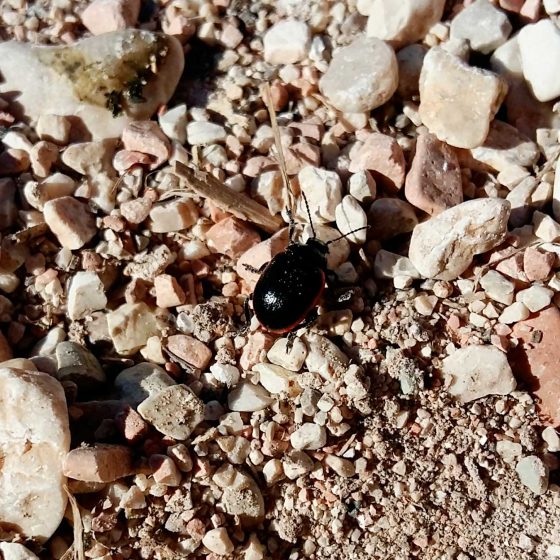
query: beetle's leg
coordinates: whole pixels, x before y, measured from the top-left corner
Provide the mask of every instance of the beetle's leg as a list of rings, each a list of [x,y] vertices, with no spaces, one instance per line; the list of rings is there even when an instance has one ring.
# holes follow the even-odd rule
[[[294,342],[296,338],[296,334],[295,329],[294,331],[290,331],[287,336],[286,353],[290,353],[293,347]]]
[[[294,239],[293,239],[295,231],[295,223],[291,209],[287,207],[286,206],[285,211],[288,217],[289,236],[289,240],[290,244],[294,242]]]
[[[299,324],[296,328],[288,333],[287,338],[287,342],[286,349],[289,354],[293,346],[295,339],[297,338],[296,335],[297,330],[308,327],[316,321],[318,317],[317,309],[313,309],[308,313],[303,322]]]
[[[316,321],[318,317],[318,313],[316,308],[310,311],[307,315],[302,323],[297,327],[298,329],[305,328],[309,327],[311,325]]]
[[[243,266],[245,269],[252,273],[259,274],[261,274],[264,270],[268,264],[268,261],[264,263],[258,268],[257,268],[251,265],[247,264],[244,263]]]
[[[244,313],[245,319],[243,323],[239,328],[235,334],[239,336],[246,334],[250,327],[251,321],[253,314],[249,304],[251,297],[247,297],[244,302]]]

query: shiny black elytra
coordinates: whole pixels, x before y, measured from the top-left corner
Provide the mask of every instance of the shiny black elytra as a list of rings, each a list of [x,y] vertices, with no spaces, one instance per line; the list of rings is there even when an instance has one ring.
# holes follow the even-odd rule
[[[267,331],[278,334],[287,333],[314,320],[316,307],[324,291],[326,278],[328,245],[312,236],[305,244],[291,242],[285,251],[278,254],[266,265],[256,284],[252,297],[254,313],[261,324]]]

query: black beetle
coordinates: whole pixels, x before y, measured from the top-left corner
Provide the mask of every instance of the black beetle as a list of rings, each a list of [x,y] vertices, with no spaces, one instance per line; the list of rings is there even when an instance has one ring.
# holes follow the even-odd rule
[[[297,328],[301,328],[313,322],[317,316],[316,309],[325,289],[326,279],[332,275],[327,266],[328,245],[364,228],[359,228],[327,242],[318,239],[314,229],[307,199],[303,191],[301,191],[313,235],[304,244],[293,241],[295,225],[291,209],[286,209],[289,219],[289,244],[285,251],[275,255],[272,260],[258,269],[245,265],[248,270],[257,273],[262,273],[256,284],[252,295],[253,309],[258,321],[267,331],[278,334],[290,333]],[[269,110],[279,161],[284,183],[290,198],[293,202],[293,195],[287,174],[274,110],[270,104],[270,91],[267,87],[266,101]]]
[[[259,322],[267,331],[277,334],[283,334],[308,325],[317,318],[316,309],[325,289],[327,278],[331,281],[334,275],[327,267],[328,245],[364,228],[359,228],[327,242],[319,241],[312,227],[313,236],[304,243],[294,242],[290,234],[290,241],[286,250],[275,255],[272,260],[256,271],[249,266],[250,271],[262,273],[255,286],[252,296],[253,310]]]
[[[268,263],[256,284],[252,298],[254,312],[261,325],[271,332],[280,334],[290,332],[301,324],[311,322],[315,317],[314,311],[324,291],[327,272],[327,257],[328,245],[313,237],[304,244],[291,242],[285,251],[278,254]]]

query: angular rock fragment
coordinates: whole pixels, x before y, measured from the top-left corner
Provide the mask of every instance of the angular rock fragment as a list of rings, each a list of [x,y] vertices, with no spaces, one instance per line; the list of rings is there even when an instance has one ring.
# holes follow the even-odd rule
[[[143,418],[163,434],[178,440],[187,440],[198,424],[204,420],[204,404],[186,385],[173,385],[151,395],[138,406],[138,411]]]
[[[67,304],[68,316],[73,320],[78,320],[90,316],[94,311],[106,309],[107,301],[104,285],[99,277],[95,272],[79,271],[72,278],[69,284],[67,295]]]
[[[474,148],[483,144],[488,134],[490,125],[507,92],[507,84],[500,78],[491,72],[472,67],[453,55],[438,47],[432,47],[425,57],[420,78],[420,117],[431,133],[435,134],[439,139],[459,148]]]
[[[133,354],[146,344],[147,340],[159,332],[158,326],[153,312],[145,303],[141,302],[122,305],[107,315],[107,321],[110,335],[116,350],[119,354]]]
[[[419,135],[416,145],[416,151],[409,171],[406,178],[405,187],[405,196],[411,204],[429,214],[434,215],[463,202],[463,195],[461,173],[458,158],[454,151],[443,142],[439,141],[435,135],[427,133]]]
[[[560,347],[558,343],[560,335],[560,312],[556,307],[552,306],[539,312],[534,316],[516,324],[513,329],[513,335],[521,342],[509,352],[510,361],[515,375],[527,383],[531,391],[538,399],[538,409],[543,423],[553,426],[560,426],[560,408],[558,404],[560,397],[560,379],[557,366],[560,361]]]
[[[471,345],[457,350],[443,361],[443,372],[451,378],[451,383],[448,390],[460,403],[467,403],[488,395],[506,395],[515,389],[516,382],[505,354],[493,346],[487,346]]]
[[[167,374],[163,368],[151,363],[143,362],[135,365],[120,372],[115,379],[114,383],[115,387],[119,392],[120,398],[133,407],[137,407],[142,401],[151,396],[170,386],[175,385],[175,381]]]
[[[488,0],[477,0],[464,9],[452,20],[450,31],[452,39],[468,40],[471,50],[479,51],[484,54],[488,54],[500,46],[506,41],[512,30],[512,26],[506,14]]]
[[[475,199],[461,204],[447,210],[425,222],[416,226],[413,232],[409,250],[409,258],[420,273],[427,278],[436,278],[444,280],[451,280],[456,278],[467,269],[475,255],[488,251],[502,242],[507,232],[507,226],[510,210],[510,203],[501,199]]]
[[[86,206],[74,198],[69,196],[65,196],[47,202],[43,209],[45,221],[60,243],[64,247],[71,250],[79,249],[93,238],[97,231],[94,216],[88,211]]]
[[[82,447],[74,449],[67,454],[64,460],[63,468],[65,476],[77,480],[88,482],[110,482],[129,475],[133,473],[131,449],[125,446],[105,444],[97,444],[90,447]]]
[[[395,46],[399,47],[422,40],[433,25],[437,23],[442,17],[445,4],[445,0],[401,0],[397,3],[387,0],[374,0],[368,11],[369,18],[366,32],[369,37],[375,37],[389,42]]]

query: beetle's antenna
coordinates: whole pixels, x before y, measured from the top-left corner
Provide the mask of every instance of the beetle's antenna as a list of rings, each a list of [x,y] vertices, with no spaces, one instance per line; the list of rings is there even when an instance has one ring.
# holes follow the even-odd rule
[[[311,215],[308,201],[306,196],[303,190],[301,190],[301,194],[302,194],[309,220],[309,222],[313,236],[313,238],[316,238],[316,234]]]
[[[359,231],[365,230],[371,228],[369,227],[371,226],[367,225],[350,231],[342,235],[327,242],[326,243],[327,246],[331,244],[349,236]]]
[[[292,190],[288,175],[281,143],[281,139],[275,110],[272,104],[272,96],[269,83],[266,83],[264,87],[265,91],[264,99],[270,119],[277,153],[281,172],[284,185],[288,192],[290,212],[293,214],[295,196]]]

